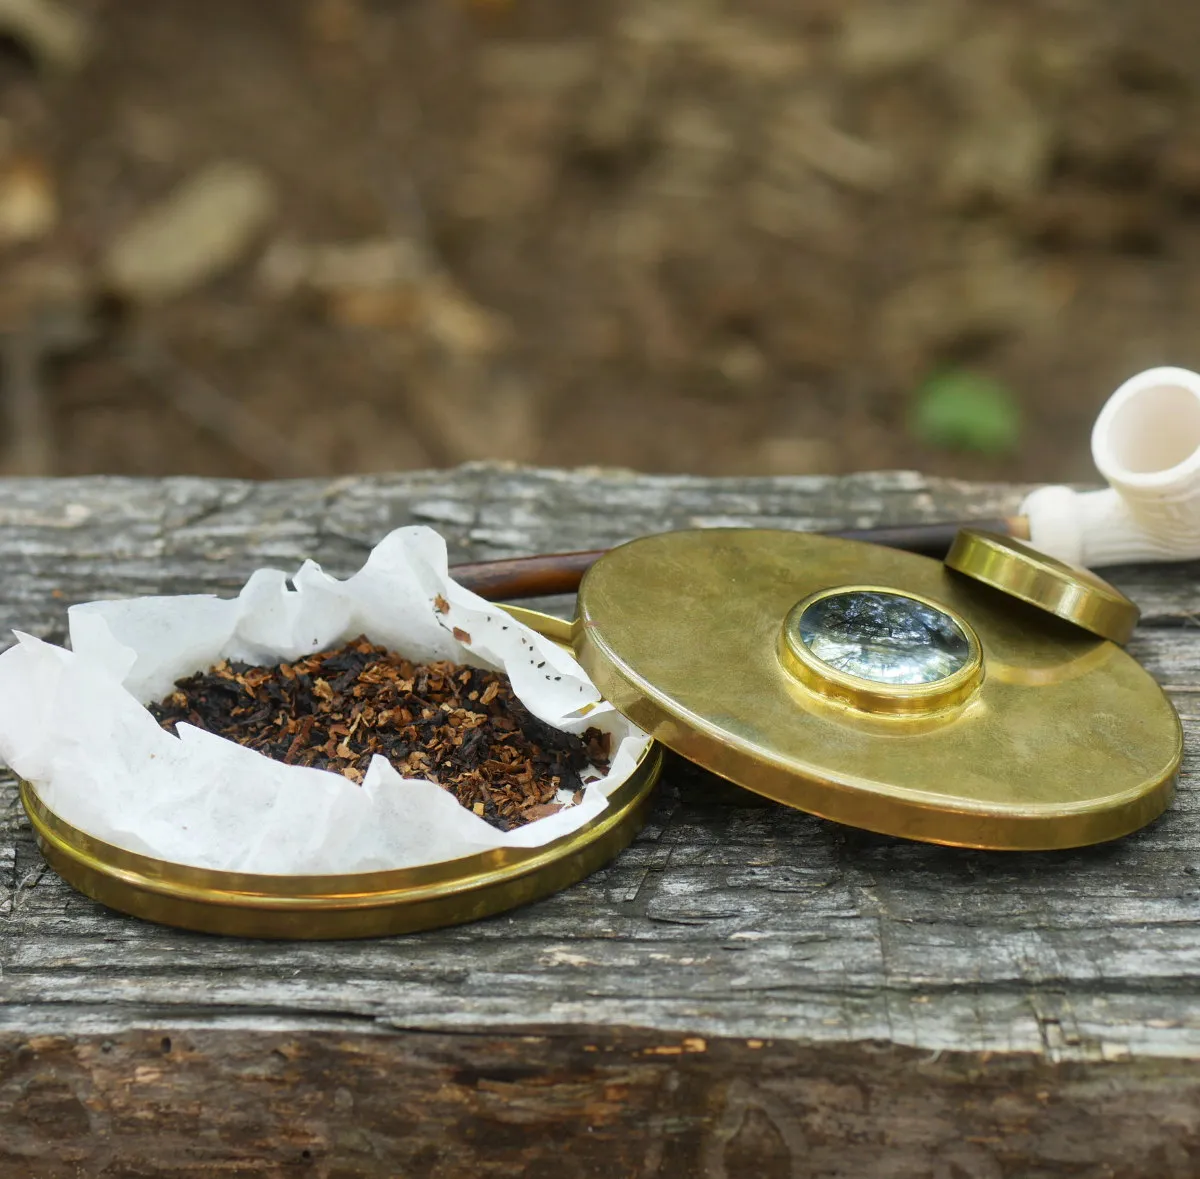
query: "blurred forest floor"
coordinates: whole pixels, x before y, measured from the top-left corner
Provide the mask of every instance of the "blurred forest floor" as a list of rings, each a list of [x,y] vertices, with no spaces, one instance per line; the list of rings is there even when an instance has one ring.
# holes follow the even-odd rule
[[[837,472],[898,466],[966,476],[1040,480],[1089,477],[1089,425],[1111,389],[1138,369],[1163,362],[1200,368],[1200,7],[1191,0],[882,0],[55,0],[0,0],[0,355],[3,471],[296,475],[440,466],[478,458],[720,474]],[[909,432],[909,405],[930,375],[946,369],[985,374],[1010,391],[1024,416],[1020,444],[1010,453],[982,454],[935,447]]]

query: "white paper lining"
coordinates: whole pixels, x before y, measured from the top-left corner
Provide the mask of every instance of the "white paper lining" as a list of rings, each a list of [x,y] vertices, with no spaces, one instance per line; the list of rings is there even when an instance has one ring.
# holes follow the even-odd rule
[[[428,528],[409,527],[385,536],[358,573],[341,582],[307,561],[289,584],[283,571],[256,570],[235,600],[199,595],[92,602],[69,609],[71,651],[23,634],[0,658],[0,755],[67,823],[128,850],[199,867],[272,874],[326,874],[389,869],[434,863],[501,846],[534,847],[577,829],[605,809],[608,795],[629,776],[649,739],[605,702],[572,656],[449,578],[444,539]],[[177,738],[160,728],[144,705],[169,695],[176,680],[227,659],[257,663],[290,661],[360,635],[418,661],[448,660],[507,672],[517,695],[535,716],[559,729],[579,733],[592,726],[611,734],[613,753],[609,774],[585,785],[581,803],[507,833],[496,830],[432,782],[402,778],[384,757],[374,757],[360,787],[338,773],[289,765],[182,723]]]

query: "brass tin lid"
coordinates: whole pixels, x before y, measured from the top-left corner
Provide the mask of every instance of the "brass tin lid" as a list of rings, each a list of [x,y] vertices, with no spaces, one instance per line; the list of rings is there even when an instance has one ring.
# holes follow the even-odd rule
[[[964,528],[958,534],[945,560],[948,567],[1116,643],[1125,644],[1132,634],[1140,616],[1139,608],[1115,587],[1083,568],[1072,566],[1042,553],[1019,541],[995,533]]]
[[[45,859],[69,885],[113,909],[163,924],[211,933],[258,938],[340,939],[389,935],[462,923],[511,909],[557,892],[601,867],[629,843],[645,822],[662,761],[661,749],[651,742],[628,779],[610,794],[607,808],[576,831],[536,848],[503,847],[440,863],[393,870],[336,875],[271,875],[196,868],[132,852],[94,838],[68,823],[49,808],[30,784],[22,781],[19,794]],[[570,626],[562,620],[518,607],[507,608],[518,620],[564,646],[570,639]]]
[[[937,561],[881,547],[793,532],[724,529],[680,532],[638,539],[603,556],[581,586],[574,636],[575,652],[603,694],[632,721],[684,756],[752,791],[794,807],[865,829],[938,843],[1000,849],[1044,849],[1084,845],[1125,835],[1153,819],[1169,804],[1182,748],[1182,730],[1173,708],[1152,678],[1120,647],[960,579]]]

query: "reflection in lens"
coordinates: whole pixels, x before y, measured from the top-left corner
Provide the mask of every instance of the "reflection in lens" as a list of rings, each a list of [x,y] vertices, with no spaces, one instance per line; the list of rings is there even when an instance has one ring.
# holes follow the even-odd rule
[[[968,664],[969,645],[966,635],[950,616],[926,604],[900,594],[861,590],[851,590],[823,597],[806,608],[798,621],[801,640],[811,653],[840,672],[885,684],[924,684],[947,678]]]

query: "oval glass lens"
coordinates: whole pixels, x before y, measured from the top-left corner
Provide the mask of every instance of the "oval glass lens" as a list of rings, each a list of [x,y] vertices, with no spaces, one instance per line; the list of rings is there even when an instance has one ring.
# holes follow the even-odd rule
[[[949,677],[967,665],[970,649],[967,637],[950,615],[902,594],[860,590],[850,590],[825,596],[806,608],[799,621],[800,639],[812,654],[836,670],[874,682],[889,684],[927,684]]]

